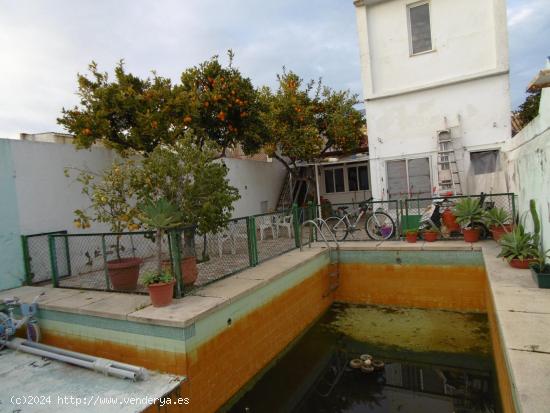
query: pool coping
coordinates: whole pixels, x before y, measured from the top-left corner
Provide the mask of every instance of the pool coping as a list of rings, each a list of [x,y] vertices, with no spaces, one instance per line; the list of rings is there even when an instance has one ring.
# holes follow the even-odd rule
[[[473,244],[457,241],[419,242],[410,244],[400,241],[380,242],[345,242],[340,244],[340,250],[400,251],[481,251],[486,268],[489,290],[493,300],[498,329],[518,412],[533,412],[544,411],[550,403],[550,396],[544,379],[550,375],[550,290],[539,289],[531,277],[529,270],[512,269],[506,262],[497,257],[500,248],[492,240]],[[151,308],[149,298],[145,296],[119,293],[33,287],[26,286],[0,292],[0,298],[16,295],[24,301],[29,301],[42,290],[48,292],[40,304],[41,308],[49,310],[180,328],[184,328],[266,285],[320,255],[329,252],[324,244],[315,243],[310,247],[305,246],[303,252],[294,250],[223,280],[218,281],[200,289],[164,308]]]

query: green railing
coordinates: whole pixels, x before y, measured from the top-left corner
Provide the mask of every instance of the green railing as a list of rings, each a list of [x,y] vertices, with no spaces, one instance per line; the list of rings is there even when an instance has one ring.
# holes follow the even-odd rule
[[[26,285],[32,285],[50,281],[52,274],[50,270],[50,252],[48,244],[48,236],[54,234],[67,234],[66,230],[55,231],[23,235],[21,237],[24,269],[25,273],[25,281]],[[59,264],[59,271],[65,275],[70,275],[70,254],[67,244],[64,244],[54,251],[57,257]]]

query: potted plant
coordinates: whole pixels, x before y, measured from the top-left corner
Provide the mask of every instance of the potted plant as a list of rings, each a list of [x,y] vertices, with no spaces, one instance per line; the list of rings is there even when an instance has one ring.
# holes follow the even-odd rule
[[[156,270],[148,274],[143,283],[147,285],[153,305],[158,307],[168,305],[172,302],[173,289],[175,282],[172,274],[168,273],[163,270],[162,259],[162,236],[169,230],[181,225],[182,215],[177,207],[164,198],[162,198],[144,203],[139,206],[140,213],[139,218],[144,226],[154,230],[157,247],[157,266]]]
[[[528,269],[529,265],[536,262],[539,252],[532,234],[525,231],[523,224],[519,223],[512,231],[503,235],[499,242],[502,248],[498,256],[506,259],[512,267],[522,269]]]
[[[535,200],[531,199],[530,202],[530,210],[533,222],[534,231],[533,236],[533,240],[538,251],[536,257],[536,261],[530,264],[530,268],[533,278],[539,287],[540,288],[550,288],[550,265],[546,264],[546,258],[549,256],[550,250],[544,250],[540,234],[541,234],[541,226],[540,219],[537,212]]]
[[[173,299],[173,292],[175,280],[171,274],[162,272],[160,273],[154,271],[146,273],[143,279],[143,283],[148,289],[151,302],[154,307],[163,307],[171,304]]]
[[[418,236],[418,230],[414,229],[410,229],[405,232],[406,240],[409,243],[416,243]]]
[[[422,231],[422,235],[423,239],[427,242],[432,242],[436,241],[440,233],[440,231],[434,226],[430,226]]]
[[[140,228],[136,218],[138,210],[128,200],[134,197],[135,191],[130,178],[133,167],[133,161],[122,162],[115,161],[111,167],[98,174],[85,170],[70,168],[65,168],[65,175],[69,178],[71,169],[78,172],[76,179],[82,186],[81,192],[90,200],[91,205],[86,209],[78,209],[74,211],[76,216],[74,223],[75,227],[85,229],[90,227],[90,220],[109,225],[110,230],[115,236],[114,251],[108,251],[107,254],[115,254],[115,259],[105,259],[108,273],[112,287],[116,290],[134,290],[137,286],[140,268],[142,261],[139,257],[123,257],[122,253],[125,248],[121,242],[122,232],[127,231],[133,231]]]
[[[499,241],[502,236],[506,233],[512,230],[511,220],[511,216],[505,209],[501,208],[492,208],[484,212],[483,220],[489,228],[495,241]]]
[[[476,242],[479,240],[480,232],[476,224],[478,224],[482,217],[483,212],[478,199],[468,198],[464,198],[455,204],[452,211],[456,218],[456,222],[463,228],[464,240],[467,242]]]

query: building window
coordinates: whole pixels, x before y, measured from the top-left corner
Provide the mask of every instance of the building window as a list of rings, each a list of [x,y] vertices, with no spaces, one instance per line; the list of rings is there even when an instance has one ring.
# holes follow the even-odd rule
[[[344,183],[344,179],[343,168],[337,168],[333,169],[325,170],[325,193],[344,192],[345,190]]]
[[[430,13],[429,4],[427,1],[426,3],[416,4],[408,7],[408,23],[409,29],[410,51],[412,55],[432,50],[432,45],[430,21]]]
[[[497,172],[498,168],[498,164],[499,150],[488,150],[490,151],[470,152],[470,160],[474,171],[474,175],[478,175]]]
[[[367,166],[361,166],[357,167],[347,167],[348,175],[348,190],[351,191],[365,190],[369,190],[368,175],[368,170]]]

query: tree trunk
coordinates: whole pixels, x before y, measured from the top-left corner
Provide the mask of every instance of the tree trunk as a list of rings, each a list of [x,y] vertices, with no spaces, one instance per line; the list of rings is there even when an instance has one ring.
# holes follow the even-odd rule
[[[159,275],[162,273],[162,230],[158,229],[157,229],[156,233],[157,239],[157,271]]]
[[[195,232],[195,228],[187,228],[189,229],[184,229],[183,234],[184,246],[183,244],[182,258],[191,257],[196,256],[195,249],[195,244],[194,240]]]

